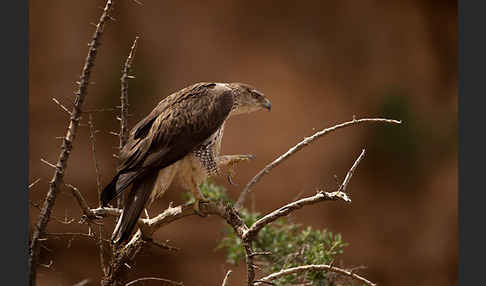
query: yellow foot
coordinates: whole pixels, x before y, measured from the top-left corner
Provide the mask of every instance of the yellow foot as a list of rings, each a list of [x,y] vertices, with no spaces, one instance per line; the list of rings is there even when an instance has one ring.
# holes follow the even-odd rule
[[[196,214],[201,217],[207,217],[207,214],[204,214],[200,209],[200,205],[201,203],[205,203],[209,202],[208,200],[204,199],[196,199],[196,200],[193,207]]]

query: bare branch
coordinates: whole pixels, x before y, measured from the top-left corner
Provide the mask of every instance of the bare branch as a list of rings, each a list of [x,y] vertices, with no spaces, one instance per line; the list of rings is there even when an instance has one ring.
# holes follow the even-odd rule
[[[102,186],[100,169],[99,167],[99,163],[97,159],[96,152],[96,145],[95,134],[96,132],[93,120],[93,117],[91,113],[89,115],[88,127],[89,126],[90,135],[89,139],[90,139],[92,155],[93,159],[96,176],[96,180],[98,196],[100,195]]]
[[[83,279],[83,280],[73,285],[74,286],[83,286],[87,285],[92,281],[89,279]]]
[[[120,100],[121,104],[120,119],[120,132],[119,134],[120,138],[120,142],[119,146],[120,150],[122,149],[125,144],[127,140],[128,134],[127,130],[128,126],[127,127],[128,117],[128,79],[130,78],[129,74],[134,57],[136,49],[138,37],[137,35],[132,45],[128,56],[125,62],[121,78],[121,93]]]
[[[33,182],[30,184],[29,184],[28,188],[29,190],[33,188],[41,179],[39,178],[37,179]]]
[[[350,126],[357,125],[361,123],[374,122],[378,122],[396,124],[401,124],[401,121],[394,120],[390,119],[376,118],[372,118],[354,119],[353,120],[339,124],[329,128],[324,129],[318,132],[311,136],[306,138],[290,149],[285,153],[266,166],[257,174],[253,178],[246,186],[241,193],[234,207],[238,210],[241,208],[246,199],[248,193],[250,192],[251,188],[261,180],[263,176],[267,174],[274,168],[290,157],[292,155],[304,148],[317,139],[325,135],[342,128]]]
[[[136,284],[138,282],[140,282],[150,280],[154,280],[159,281],[170,284],[171,285],[176,285],[180,286],[185,285],[181,282],[172,281],[170,280],[161,278],[153,277],[143,277],[145,278],[140,278],[132,281],[124,285],[127,286],[128,286]],[[164,283],[163,285],[165,285]]]
[[[229,276],[231,275],[232,271],[233,270],[228,270],[222,283],[222,286],[228,286],[229,280]]]
[[[92,211],[91,210],[87,202],[81,193],[77,188],[70,184],[66,184],[66,186],[70,189],[72,194],[78,203],[84,215],[89,218],[96,218]]]
[[[254,285],[255,275],[255,271],[254,258],[253,251],[251,246],[252,242],[250,241],[246,241],[244,240],[243,244],[245,251],[245,259],[247,267],[247,280],[248,286],[252,286]],[[242,238],[246,235],[242,235],[244,236],[239,236]],[[248,231],[244,233],[246,234]]]
[[[73,114],[63,105],[55,98],[52,98],[52,99],[54,102],[55,103],[64,111],[68,114],[71,115]]]
[[[81,111],[84,100],[87,94],[87,88],[89,84],[89,80],[92,67],[93,67],[104,26],[109,16],[108,14],[112,5],[112,0],[107,0],[106,4],[90,43],[88,53],[80,77],[80,83],[76,95],[67,132],[62,144],[61,151],[56,166],[56,170],[50,183],[49,189],[33,233],[30,247],[29,260],[29,286],[36,286],[36,272],[40,246],[39,239],[45,231],[48,222],[59,190],[59,186],[61,183],[67,166],[67,162],[72,149],[72,143],[75,137],[82,111]]]
[[[134,41],[132,45],[128,56],[125,62],[121,78],[121,91],[120,100],[121,104],[120,109],[120,114],[119,118],[120,122],[119,141],[119,150],[121,151],[127,140],[128,136],[128,83],[128,79],[132,78],[129,74],[135,53],[136,49],[137,41],[139,37],[137,36]],[[117,199],[117,205],[120,209],[123,205],[123,200],[124,196],[120,195]]]
[[[48,166],[53,168],[56,169],[57,169],[57,166],[53,164],[42,158],[41,157],[40,161]]]
[[[301,208],[306,205],[315,204],[324,201],[329,201],[342,200],[346,202],[351,202],[351,200],[345,193],[340,191],[339,191],[329,193],[327,192],[319,192],[313,196],[304,198],[294,202],[288,204],[266,215],[260,219],[255,222],[245,234],[243,238],[246,240],[252,240],[263,227],[279,218],[287,215],[293,211]]]
[[[365,153],[365,149],[363,149],[361,153],[352,166],[348,172],[343,182],[340,186],[338,190],[339,191],[346,192],[347,186],[349,183],[353,175],[355,170],[361,161],[364,157]]]
[[[89,137],[91,144],[91,148],[94,165],[95,170],[98,198],[100,198],[101,190],[102,186],[101,185],[101,174],[99,168],[99,163],[97,159],[96,152],[96,144],[95,135],[96,131],[94,126],[93,117],[91,113],[89,113],[89,119],[88,124],[90,132],[90,137]],[[102,241],[103,225],[101,223],[98,227],[99,234],[97,244],[99,250],[99,254],[100,266],[104,274],[106,275],[105,261],[104,254],[104,250]],[[101,206],[101,202],[100,203]]]
[[[307,265],[303,266],[295,267],[287,269],[281,271],[264,277],[258,280],[254,285],[258,285],[264,282],[268,282],[279,278],[283,276],[292,274],[296,273],[300,273],[310,271],[329,271],[341,274],[347,276],[356,280],[369,286],[375,286],[376,284],[356,274],[351,271],[345,270],[334,266],[328,265]]]

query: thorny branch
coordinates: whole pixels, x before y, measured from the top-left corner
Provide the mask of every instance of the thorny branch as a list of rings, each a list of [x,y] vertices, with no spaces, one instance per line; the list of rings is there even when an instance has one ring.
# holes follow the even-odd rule
[[[97,53],[97,48],[100,44],[101,37],[106,21],[109,17],[108,14],[112,5],[112,0],[107,0],[105,7],[97,25],[91,41],[89,45],[88,53],[81,73],[80,80],[73,108],[71,114],[69,125],[61,147],[61,151],[58,159],[53,177],[49,184],[49,189],[37,222],[34,228],[29,253],[29,285],[32,286],[36,285],[36,273],[40,247],[39,239],[44,233],[52,211],[58,193],[63,179],[68,159],[72,149],[72,143],[75,137],[82,111],[81,110],[84,100],[87,94],[87,88],[89,84],[90,75]]]
[[[93,158],[95,171],[96,175],[96,179],[98,198],[100,197],[102,185],[101,180],[101,174],[99,168],[99,163],[97,159],[96,152],[96,144],[95,135],[96,131],[93,120],[93,117],[91,113],[89,113],[89,119],[88,123],[90,134],[91,149]],[[102,238],[103,228],[103,224],[99,224],[98,229],[99,232],[97,244],[99,251],[99,255],[100,265],[102,272],[106,275],[105,261],[104,254],[104,250]],[[101,206],[101,202],[100,203]]]
[[[128,136],[128,105],[129,107],[128,100],[128,79],[135,78],[129,74],[134,57],[136,49],[137,41],[139,37],[137,36],[134,41],[124,65],[121,78],[121,89],[120,104],[121,102],[120,110],[121,108],[120,115],[120,131],[119,135],[120,139],[119,149],[121,150],[125,144],[127,140]]]
[[[339,124],[329,128],[324,129],[315,133],[313,136],[307,137],[302,141],[297,144],[266,166],[258,173],[254,176],[252,180],[247,184],[241,193],[234,207],[238,210],[240,209],[245,201],[248,194],[253,186],[261,180],[263,176],[267,174],[274,168],[290,157],[292,155],[304,148],[317,139],[332,132],[345,127],[356,125],[363,123],[372,122],[378,122],[396,124],[401,124],[401,121],[394,120],[390,119],[376,118],[370,118],[354,119],[353,120]]]
[[[221,202],[205,202],[201,204],[200,211],[206,214],[219,216],[227,222],[233,228],[235,232],[242,240],[244,245],[247,269],[247,280],[249,286],[259,283],[266,283],[271,284],[272,276],[263,279],[255,280],[255,266],[253,262],[254,256],[262,253],[253,252],[252,244],[261,229],[281,217],[286,216],[292,212],[305,206],[324,201],[335,200],[342,200],[346,202],[351,202],[351,200],[345,192],[352,176],[365,154],[364,149],[357,158],[348,172],[343,182],[335,192],[319,192],[313,196],[301,199],[286,205],[264,216],[249,227],[241,219],[237,210],[233,207],[229,205],[225,205]],[[157,230],[170,223],[188,216],[196,215],[193,204],[185,204],[174,207],[170,206],[160,214],[150,219],[140,218],[138,222],[140,229],[127,244],[122,246],[116,253],[109,270],[105,278],[104,285],[116,285],[117,281],[120,277],[121,272],[142,248],[146,243],[157,243],[153,241],[152,236]],[[116,208],[99,208],[86,210],[85,199],[77,199],[81,207],[88,217],[94,217],[117,216],[121,215],[121,210]],[[81,192],[77,191],[75,196],[81,196]],[[338,268],[332,267],[333,271]]]
[[[136,49],[137,41],[139,37],[137,36],[134,41],[132,45],[128,56],[125,62],[120,81],[121,81],[120,107],[120,118],[119,116],[120,124],[120,130],[118,134],[119,138],[119,151],[121,151],[127,140],[128,136],[128,109],[129,105],[128,100],[128,79],[135,78],[129,74],[134,57]],[[120,209],[123,205],[123,200],[124,196],[120,195],[117,199],[117,205]]]
[[[255,284],[255,267],[253,261],[255,255],[260,254],[253,251],[252,247],[252,243],[261,229],[265,226],[281,217],[286,216],[292,212],[305,206],[324,201],[335,200],[342,200],[346,202],[351,202],[351,200],[344,191],[349,183],[353,173],[364,156],[366,150],[363,150],[347,173],[346,178],[340,186],[337,192],[320,192],[311,197],[304,198],[288,204],[266,215],[257,221],[249,228],[240,217],[238,212],[232,207],[228,205],[224,205],[220,202],[210,202],[201,204],[201,212],[210,215],[215,215],[221,217],[233,228],[235,232],[243,241],[247,266],[248,286]],[[119,276],[119,272],[123,269],[121,266],[138,252],[146,242],[150,242],[151,238],[155,231],[172,222],[191,215],[195,215],[193,204],[186,204],[174,207],[170,206],[163,212],[154,218],[148,219],[140,218],[138,222],[140,229],[133,237],[119,252],[115,265],[120,265],[117,267],[112,267],[112,271],[109,277],[108,281],[114,281]],[[93,215],[100,216],[118,216],[122,211],[118,209],[108,208],[99,208],[90,210]]]

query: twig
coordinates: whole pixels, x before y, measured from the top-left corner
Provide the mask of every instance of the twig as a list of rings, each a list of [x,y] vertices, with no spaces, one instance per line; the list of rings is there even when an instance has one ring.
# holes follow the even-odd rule
[[[365,149],[363,149],[361,153],[347,173],[347,174],[343,182],[340,186],[338,190],[345,193],[348,185],[353,175],[355,170],[361,161],[364,157],[365,153]]]
[[[121,104],[120,109],[120,132],[118,133],[119,137],[119,150],[121,151],[123,147],[126,143],[128,136],[128,81],[129,78],[133,78],[129,74],[133,60],[136,49],[137,41],[139,37],[137,36],[134,41],[132,45],[128,56],[125,62],[121,78],[121,91],[120,100]],[[122,195],[117,197],[117,205],[120,209],[123,205],[123,200],[124,196]]]
[[[83,279],[83,280],[73,285],[74,286],[83,286],[87,285],[92,281],[89,279]]]
[[[66,188],[67,186],[71,191],[72,194],[78,203],[84,215],[88,218],[92,219],[96,218],[95,214],[92,212],[87,202],[79,190],[74,186],[70,184],[66,184]]]
[[[72,149],[72,143],[75,137],[81,114],[81,109],[85,98],[87,94],[87,88],[89,84],[89,80],[92,67],[93,67],[104,26],[108,17],[108,13],[112,5],[112,0],[107,0],[106,4],[90,43],[88,53],[81,73],[79,86],[76,95],[67,132],[62,144],[61,151],[56,166],[56,170],[50,184],[49,189],[33,233],[29,253],[29,286],[36,286],[36,273],[40,246],[39,239],[45,231],[48,222],[59,190],[59,185],[61,184],[67,164],[68,159]]]
[[[160,284],[163,285],[178,285],[180,286],[185,285],[181,282],[172,281],[170,280],[161,278],[153,277],[143,277],[145,278],[140,278],[132,281],[124,285],[127,286],[134,285],[135,283],[150,280],[154,280],[163,282],[168,284]]]
[[[229,280],[229,276],[231,275],[232,271],[233,270],[228,270],[222,283],[222,286],[228,286]]]
[[[33,182],[30,184],[29,184],[28,188],[29,190],[35,186],[41,179],[39,178],[37,179]]]
[[[304,198],[294,202],[288,204],[266,215],[254,223],[245,234],[243,238],[246,240],[252,240],[263,227],[279,218],[287,215],[293,211],[301,208],[306,205],[315,204],[324,201],[329,201],[342,200],[346,202],[351,202],[351,200],[345,193],[340,191],[339,191],[329,193],[327,192],[320,192],[313,196]]]
[[[352,201],[345,192],[346,189],[355,170],[363,158],[365,154],[365,149],[363,149],[361,153],[355,161],[352,166],[349,170],[343,182],[337,191],[329,193],[330,192],[319,192],[315,195],[311,197],[304,198],[288,204],[266,215],[254,223],[245,234],[243,237],[244,240],[252,240],[263,227],[279,218],[287,215],[293,211],[301,208],[306,205],[314,204],[319,202],[339,199],[349,203]]]
[[[99,163],[97,159],[96,152],[96,145],[95,134],[96,132],[93,121],[93,117],[91,113],[89,115],[88,127],[89,126],[90,135],[89,139],[90,139],[92,155],[93,159],[96,176],[96,180],[98,196],[100,195],[102,186],[101,179],[101,175],[99,167]]]
[[[87,233],[74,233],[69,232],[65,233],[45,233],[43,236],[43,238],[54,239],[60,239],[64,238],[69,237],[72,239],[76,238],[83,238],[96,239],[96,235],[95,237],[91,232],[91,234]]]
[[[288,275],[296,273],[300,273],[310,271],[329,271],[338,273],[352,278],[365,284],[369,286],[375,286],[376,284],[350,271],[345,270],[334,266],[328,265],[307,265],[303,266],[295,267],[280,271],[264,277],[258,280],[255,284],[257,285],[263,282],[266,282],[274,280],[286,275]]]
[[[128,126],[127,127],[128,115],[128,79],[133,77],[129,75],[134,57],[136,49],[138,37],[137,35],[132,45],[128,56],[125,62],[121,78],[121,93],[120,100],[121,104],[120,109],[121,107],[120,116],[120,142],[119,146],[120,150],[122,149],[125,144],[127,140],[128,134],[127,130]]]
[[[99,163],[97,159],[96,152],[96,145],[95,134],[96,132],[93,121],[93,117],[91,113],[89,113],[89,119],[88,123],[90,132],[90,136],[91,148],[94,165],[96,176],[98,198],[100,198],[101,190],[102,186],[101,185],[101,174],[99,168]],[[97,244],[99,250],[99,254],[100,266],[104,274],[106,275],[106,269],[105,264],[104,251],[102,239],[103,229],[103,224],[99,224],[98,229],[99,232]],[[101,202],[98,203],[101,205]]]
[[[40,161],[48,166],[53,168],[56,169],[57,169],[57,166],[53,164],[42,158],[41,157]]]
[[[55,98],[52,98],[52,99],[54,102],[55,103],[64,111],[68,114],[71,115],[73,114],[63,105]]]
[[[324,129],[307,138],[300,142],[296,145],[291,148],[285,153],[266,166],[257,174],[253,178],[246,186],[241,193],[234,207],[238,210],[241,208],[246,199],[247,195],[253,186],[261,180],[263,176],[267,174],[274,168],[280,164],[291,156],[311,143],[315,140],[325,135],[342,128],[368,122],[379,122],[397,124],[401,124],[401,121],[394,120],[390,119],[376,118],[372,118],[354,119],[353,120],[339,124],[329,128]]]
[[[172,246],[166,243],[160,242],[158,242],[152,239],[150,239],[149,242],[155,246],[159,247],[159,248],[173,252],[180,251],[180,248]]]

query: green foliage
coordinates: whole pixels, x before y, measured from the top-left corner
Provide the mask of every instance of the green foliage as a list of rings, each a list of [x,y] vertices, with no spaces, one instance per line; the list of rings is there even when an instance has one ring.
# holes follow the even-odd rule
[[[255,257],[256,262],[263,267],[264,272],[268,274],[292,267],[311,264],[330,264],[335,260],[335,256],[343,253],[343,248],[348,244],[343,242],[340,234],[334,234],[326,230],[315,230],[310,227],[304,228],[297,224],[290,222],[287,218],[282,218],[263,228],[260,232],[254,244],[256,251],[262,251],[271,252],[270,255],[259,256]],[[228,230],[217,248],[225,248],[227,252],[227,262],[234,264],[244,261],[245,255],[241,239],[236,236],[237,235],[229,227]],[[310,272],[305,275],[305,280],[312,281],[314,285],[331,285],[326,277],[326,272]],[[244,209],[240,213],[240,214],[249,227],[261,216],[257,213],[251,213]],[[302,280],[296,275],[289,275],[275,281],[276,285],[282,285],[296,283]]]
[[[270,252],[270,255],[261,255],[255,256],[254,260],[263,270],[267,274],[293,267],[312,264],[330,264],[334,261],[336,256],[343,253],[343,248],[348,244],[343,242],[340,234],[334,234],[326,229],[318,230],[296,224],[285,218],[281,218],[261,229],[258,236],[254,242],[254,250],[260,252]],[[243,244],[241,240],[229,226],[224,230],[224,235],[216,249],[226,249],[228,262],[236,265],[244,261],[245,255]],[[273,281],[277,285],[295,284],[304,281],[312,281],[313,285],[327,286],[338,285],[331,281],[326,272],[308,272],[305,276],[289,275]],[[214,201],[220,201],[224,203],[233,204],[223,187],[218,186],[209,180],[199,186],[205,198]],[[258,213],[252,213],[245,209],[241,209],[239,213],[246,225],[250,227],[262,216]],[[195,202],[191,192],[186,192],[183,198],[189,202]]]

